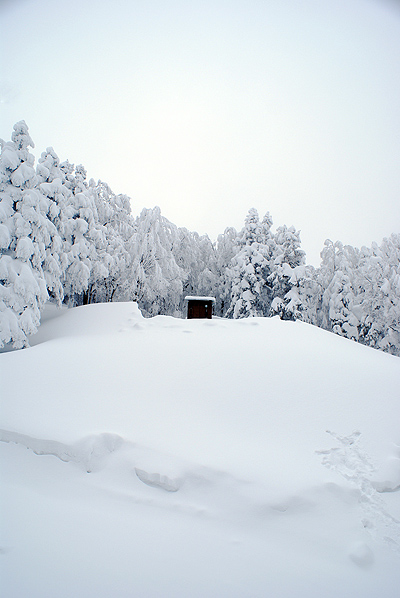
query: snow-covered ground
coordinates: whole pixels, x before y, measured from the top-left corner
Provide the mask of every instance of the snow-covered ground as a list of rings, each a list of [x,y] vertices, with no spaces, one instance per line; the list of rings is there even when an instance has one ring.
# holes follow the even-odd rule
[[[58,312],[51,309],[28,350],[0,354],[1,404],[1,595],[5,598],[266,598],[357,598],[398,598],[400,574],[400,359],[352,342],[303,323],[260,318],[240,320],[181,320],[168,317],[143,318],[134,303],[92,305]]]

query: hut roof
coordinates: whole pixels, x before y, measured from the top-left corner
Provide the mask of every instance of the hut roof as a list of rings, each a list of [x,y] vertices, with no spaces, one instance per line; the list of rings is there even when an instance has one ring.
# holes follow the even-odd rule
[[[214,302],[217,300],[213,297],[201,296],[186,296],[184,300],[187,301],[197,301],[195,300],[202,301],[209,301]]]

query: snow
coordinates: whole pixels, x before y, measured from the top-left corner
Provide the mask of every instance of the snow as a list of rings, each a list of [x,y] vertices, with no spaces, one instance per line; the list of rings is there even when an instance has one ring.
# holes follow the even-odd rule
[[[27,183],[31,181],[35,181],[36,177],[34,169],[30,166],[24,163],[21,163],[16,170],[13,171],[10,178],[12,183],[15,187],[23,187]]]
[[[9,230],[4,224],[0,224],[0,248],[2,249],[6,249],[10,246],[11,238]]]
[[[270,318],[183,320],[165,316],[144,319],[134,303],[113,303],[58,310],[49,305],[29,349],[0,354],[2,496],[1,565],[2,593],[9,598],[51,598],[168,597],[280,598],[397,597],[400,578],[400,439],[399,416],[400,360],[304,323]]]
[[[192,300],[209,301],[214,302],[216,301],[215,297],[205,296],[186,296],[185,299],[185,301],[194,301]]]
[[[31,239],[27,237],[23,237],[18,240],[16,251],[17,257],[21,259],[26,261],[30,259],[30,258],[34,253],[34,245]]]
[[[10,147],[10,142],[8,142],[2,150],[1,156],[0,163],[1,168],[5,170],[7,169],[14,170],[18,168],[19,162],[18,157],[13,147]]]

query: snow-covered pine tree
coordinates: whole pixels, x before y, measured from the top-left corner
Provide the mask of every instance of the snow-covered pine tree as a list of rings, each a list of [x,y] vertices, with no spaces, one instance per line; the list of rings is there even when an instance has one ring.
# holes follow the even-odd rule
[[[299,310],[297,314],[297,319],[300,319],[305,322],[316,325],[319,320],[321,303],[323,291],[321,284],[317,279],[317,270],[313,265],[308,264],[294,268],[294,274],[295,276],[292,281],[293,283],[297,283],[295,290],[299,299]],[[297,279],[298,271],[300,275]]]
[[[106,249],[104,258],[108,273],[107,277],[96,280],[93,284],[91,295],[97,301],[105,302],[118,300],[124,297],[128,290],[128,281],[131,258],[127,250],[127,244],[136,230],[131,216],[130,199],[125,195],[115,195],[107,184],[99,180],[96,185],[92,179],[89,184],[89,189],[96,206],[98,221],[105,234]]]
[[[39,160],[36,170],[38,181],[38,189],[44,199],[45,212],[47,217],[54,225],[58,233],[58,246],[56,250],[56,260],[54,253],[46,259],[50,262],[45,268],[46,282],[50,299],[60,304],[64,298],[63,282],[66,269],[70,264],[71,240],[71,233],[73,226],[72,192],[65,183],[63,174],[58,156],[52,147],[48,147]]]
[[[77,305],[95,302],[95,293],[97,281],[106,279],[110,275],[107,267],[106,232],[104,228],[99,222],[95,200],[86,180],[86,171],[81,164],[74,168],[68,161],[61,164],[60,168],[64,175],[63,183],[71,190],[70,202],[69,206],[72,216],[68,233],[67,244],[69,244],[68,263],[63,279],[64,292],[67,302],[71,305]]]
[[[320,312],[318,325],[325,329],[354,340],[358,340],[359,330],[363,315],[361,292],[362,284],[359,279],[358,265],[359,259],[359,251],[351,246],[345,246],[339,241],[333,242],[328,239],[321,254],[322,261],[317,273],[317,280],[320,284],[322,291],[320,302]]]
[[[207,295],[214,294],[218,278],[216,267],[216,258],[214,246],[207,235],[200,235],[196,232],[192,232],[185,228],[179,227],[173,241],[172,251],[176,262],[183,272],[182,280],[183,290],[179,310],[183,313],[184,303],[184,297],[188,295]]]
[[[129,247],[132,258],[130,277],[130,290],[129,299],[137,301],[142,312],[148,316],[160,314],[174,315],[178,312],[183,290],[182,283],[185,277],[185,273],[177,264],[173,254],[173,246],[177,236],[177,227],[162,216],[159,206],[152,209],[143,209],[135,224],[136,231],[131,240]]]
[[[172,241],[172,253],[177,264],[184,274],[182,278],[182,299],[180,305],[181,309],[183,305],[183,297],[187,295],[192,295],[197,294],[199,273],[202,267],[201,260],[201,251],[198,243],[199,235],[195,234],[183,227],[178,227],[176,233]]]
[[[400,355],[400,234],[392,234],[389,238],[385,238],[379,247],[375,242],[370,249],[365,247],[361,248],[360,269],[360,276],[362,276],[364,292],[362,298],[363,318],[359,338],[360,342],[396,355]]]
[[[239,235],[234,227],[229,227],[225,229],[224,233],[218,236],[215,250],[216,256],[216,266],[217,278],[215,290],[213,292],[216,298],[216,304],[215,309],[217,314],[224,317],[231,303],[233,274],[232,269],[232,261],[234,257],[238,252]]]
[[[218,274],[217,274],[215,248],[207,234],[201,235],[195,232],[193,234],[199,253],[199,259],[197,267],[197,281],[195,289],[195,294],[202,296],[214,295],[217,283]]]
[[[9,342],[17,349],[28,345],[28,336],[36,332],[40,322],[40,311],[48,297],[43,267],[47,259],[46,252],[50,247],[53,251],[56,245],[57,231],[45,214],[43,199],[35,188],[37,179],[34,168],[34,158],[29,151],[29,147],[34,147],[25,122],[20,120],[14,127],[11,141],[6,143],[2,142],[2,150],[0,158],[0,239],[1,243],[0,264],[0,347]]]
[[[380,348],[389,353],[400,356],[400,234],[393,234],[389,237],[384,239],[380,248],[385,257],[386,266],[385,271],[385,277],[380,290],[384,293],[385,299],[384,303],[385,309],[385,334],[379,345]]]
[[[272,220],[268,212],[261,223],[257,211],[258,210],[251,208],[245,220],[245,225],[239,236],[238,245],[239,251],[232,260],[232,290],[230,307],[226,313],[227,317],[240,318],[251,316],[267,316],[270,310],[272,298],[270,285],[268,279],[271,273],[274,240],[271,232]]]
[[[274,249],[273,270],[269,277],[273,299],[271,306],[271,315],[279,314],[282,319],[288,319],[293,320],[299,318],[303,309],[302,304],[302,294],[303,280],[306,275],[305,266],[305,252],[301,249],[300,232],[296,230],[293,226],[289,228],[285,225],[278,228],[274,236]]]

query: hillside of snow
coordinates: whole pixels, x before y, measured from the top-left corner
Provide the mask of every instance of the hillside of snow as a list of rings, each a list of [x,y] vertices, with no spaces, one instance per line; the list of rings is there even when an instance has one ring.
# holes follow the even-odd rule
[[[351,598],[397,598],[400,577],[400,359],[302,323],[270,318],[183,320],[165,316],[144,319],[134,303],[113,303],[58,310],[50,305],[29,349],[0,354],[1,406],[0,418],[1,482],[1,595],[5,598],[210,598]]]

